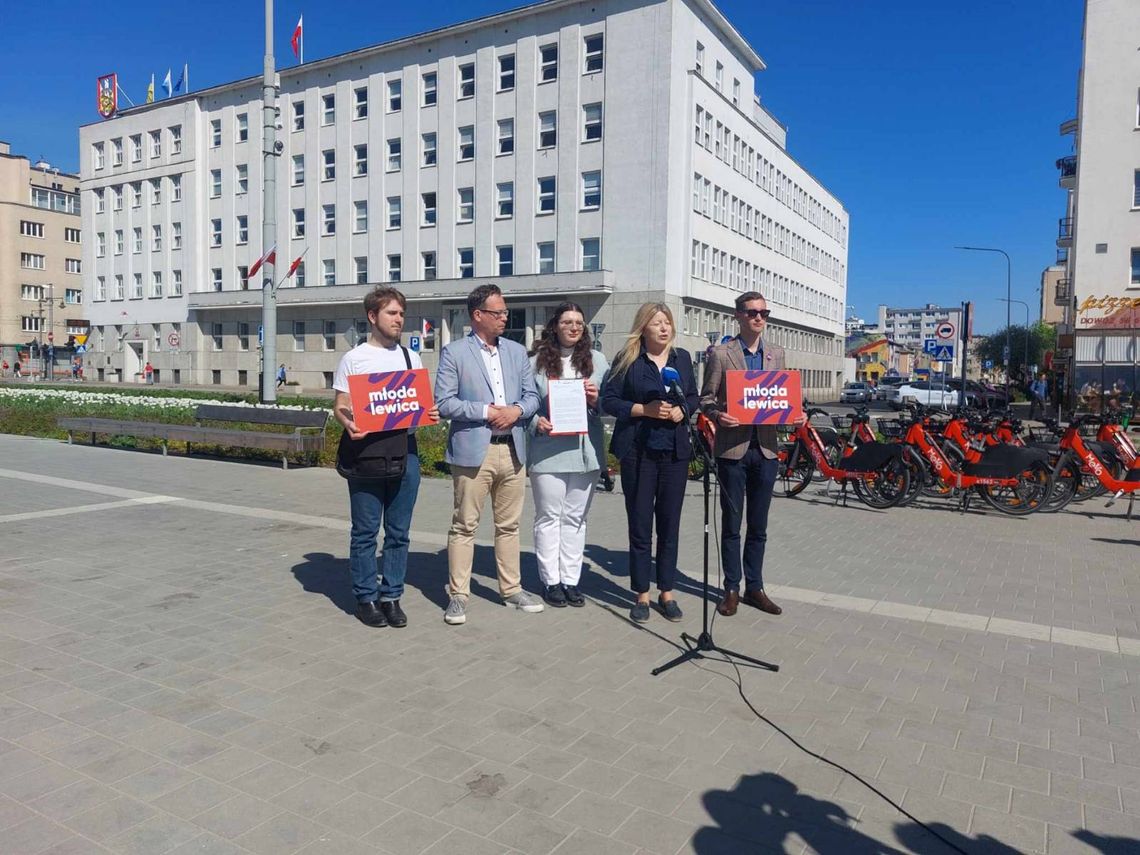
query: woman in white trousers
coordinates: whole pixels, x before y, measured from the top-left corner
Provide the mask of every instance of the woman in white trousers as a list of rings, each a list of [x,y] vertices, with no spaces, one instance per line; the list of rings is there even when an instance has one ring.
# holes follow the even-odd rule
[[[593,350],[581,306],[567,301],[557,306],[531,356],[536,388],[542,403],[528,426],[528,468],[535,507],[534,546],[546,603],[554,607],[583,606],[585,601],[578,589],[586,537],[586,519],[601,467],[606,466],[603,428],[597,407],[599,392],[608,364],[600,351]],[[549,381],[560,379],[580,379],[585,386],[588,428],[587,434],[552,435],[549,417]]]

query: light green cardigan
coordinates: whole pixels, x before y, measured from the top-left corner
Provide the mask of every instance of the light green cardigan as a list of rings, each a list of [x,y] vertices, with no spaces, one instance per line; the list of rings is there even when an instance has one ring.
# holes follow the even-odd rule
[[[548,417],[548,378],[535,371],[534,381],[541,402],[538,411],[528,424],[527,470],[533,473],[584,473],[599,470],[606,460],[604,449],[604,433],[600,412],[595,410],[588,414],[589,435],[553,436],[535,433],[539,416]],[[593,372],[590,378],[600,390],[609,365],[603,354],[595,349],[592,353]],[[536,361],[532,356],[531,363],[533,369]]]

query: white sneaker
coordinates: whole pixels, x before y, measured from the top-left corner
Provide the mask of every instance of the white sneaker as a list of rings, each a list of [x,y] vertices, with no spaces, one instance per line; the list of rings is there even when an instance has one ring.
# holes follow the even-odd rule
[[[536,613],[544,611],[544,604],[540,599],[524,590],[520,590],[519,592],[503,600],[503,604],[507,606],[512,606],[527,613]]]
[[[450,625],[460,625],[465,623],[466,598],[456,595],[451,595],[444,617],[444,622]]]

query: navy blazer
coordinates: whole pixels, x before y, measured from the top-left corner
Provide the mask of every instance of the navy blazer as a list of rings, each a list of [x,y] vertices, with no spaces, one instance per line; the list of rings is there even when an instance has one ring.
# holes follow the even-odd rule
[[[673,447],[678,459],[688,459],[693,455],[687,425],[683,422],[671,426],[661,420],[645,417],[633,418],[630,413],[634,404],[647,404],[659,399],[677,403],[675,397],[667,392],[656,364],[649,359],[643,348],[641,354],[624,373],[614,376],[612,372],[607,378],[602,391],[601,410],[617,418],[610,444],[610,452],[620,460],[636,446],[645,448],[652,431],[671,428],[673,435]],[[692,415],[698,411],[699,399],[691,357],[685,349],[672,348],[666,363],[678,371],[688,413]]]

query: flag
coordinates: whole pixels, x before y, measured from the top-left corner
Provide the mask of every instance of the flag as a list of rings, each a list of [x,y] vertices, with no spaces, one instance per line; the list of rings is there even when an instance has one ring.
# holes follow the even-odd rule
[[[177,81],[174,86],[174,91],[177,92],[181,91],[181,89],[185,81],[188,65],[184,65],[184,68]]]
[[[422,319],[422,337],[426,340],[434,330],[434,327],[430,320],[426,319]]]
[[[151,80],[147,89],[146,102],[144,103],[152,103],[155,99],[155,84],[154,75],[152,72]]]
[[[167,98],[171,97],[173,93],[173,89],[171,77],[171,70],[169,67],[163,82],[162,86],[166,93]]]
[[[275,249],[277,248],[274,246],[254,263],[249,270],[247,274],[247,279],[252,279],[257,272],[265,263],[276,264]]]
[[[299,62],[303,62],[303,15],[301,15],[298,21],[292,36],[291,43],[293,51]]]
[[[304,253],[302,255],[296,258],[291,264],[286,275],[288,277],[293,275],[299,267],[303,261]]]

